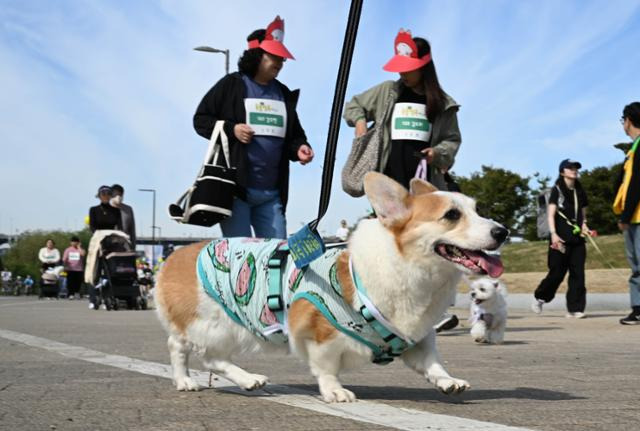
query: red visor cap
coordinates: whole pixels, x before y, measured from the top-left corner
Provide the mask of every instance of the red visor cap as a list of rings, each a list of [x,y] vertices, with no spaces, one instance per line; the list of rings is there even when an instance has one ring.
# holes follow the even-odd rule
[[[248,49],[256,48],[260,48],[273,55],[289,59],[296,59],[283,44],[284,34],[284,21],[278,15],[269,25],[266,30],[265,39],[261,42],[254,40],[249,41]]]
[[[401,29],[397,35],[394,42],[394,50],[395,54],[383,67],[384,71],[400,73],[407,72],[419,69],[431,61],[431,55],[427,54],[419,59],[418,54],[418,50],[416,45],[412,38],[410,31],[406,31]]]

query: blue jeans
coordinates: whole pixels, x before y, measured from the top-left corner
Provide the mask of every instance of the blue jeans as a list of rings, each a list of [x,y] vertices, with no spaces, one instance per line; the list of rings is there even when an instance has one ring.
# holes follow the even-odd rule
[[[625,243],[625,248],[626,256],[632,271],[632,275],[629,279],[630,298],[631,306],[634,307],[640,306],[640,224],[631,224],[628,229],[623,232]]]
[[[236,198],[234,200],[231,217],[220,222],[220,226],[224,237],[251,237],[252,233],[251,229],[252,227],[256,237],[263,238],[286,238],[286,220],[283,211],[283,207],[278,190],[262,190],[247,188],[246,192],[246,201]]]

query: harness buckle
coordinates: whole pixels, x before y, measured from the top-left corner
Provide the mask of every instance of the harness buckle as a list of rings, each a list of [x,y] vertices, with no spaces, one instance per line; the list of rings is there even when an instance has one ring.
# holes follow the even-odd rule
[[[284,310],[284,306],[283,301],[281,296],[277,294],[272,294],[274,295],[268,295],[267,298],[267,305],[269,309],[273,312],[278,312]]]
[[[369,323],[375,320],[375,317],[373,316],[365,305],[362,305],[359,311],[367,323]]]
[[[393,333],[388,333],[390,334],[383,338],[384,341],[388,343],[389,342],[395,338],[398,337]]]

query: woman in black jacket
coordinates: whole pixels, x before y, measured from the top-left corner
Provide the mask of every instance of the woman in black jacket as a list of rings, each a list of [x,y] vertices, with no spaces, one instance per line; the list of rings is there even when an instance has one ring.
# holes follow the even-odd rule
[[[541,313],[544,304],[552,301],[558,288],[568,270],[569,274],[566,301],[568,313],[565,317],[572,318],[583,318],[586,304],[585,272],[586,250],[584,236],[591,234],[587,224],[587,209],[588,203],[587,196],[578,178],[578,171],[581,167],[581,163],[566,158],[559,164],[559,176],[550,194],[548,206],[548,220],[550,235],[550,246],[548,250],[548,274],[540,283],[534,294],[532,309],[537,314]]]
[[[257,237],[274,238],[286,238],[285,210],[288,198],[289,160],[305,164],[311,161],[314,155],[298,119],[296,108],[299,90],[291,91],[276,79],[287,58],[294,59],[282,42],[284,35],[284,21],[277,17],[266,29],[256,30],[248,36],[248,48],[237,63],[239,71],[225,76],[206,94],[200,103],[194,116],[194,127],[198,134],[209,140],[216,121],[223,120],[225,133],[229,138],[231,166],[236,167],[238,188],[233,207],[233,215],[219,224],[225,237],[252,236],[251,227]]]

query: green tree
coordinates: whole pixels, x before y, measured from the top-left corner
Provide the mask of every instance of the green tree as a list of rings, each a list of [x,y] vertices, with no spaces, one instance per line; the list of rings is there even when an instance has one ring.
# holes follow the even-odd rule
[[[523,177],[516,173],[500,168],[482,165],[482,172],[473,172],[469,178],[461,177],[457,178],[463,193],[476,199],[478,213],[485,217],[493,219],[510,229],[512,233],[522,233],[524,222],[530,208],[531,195],[529,184],[530,177]]]
[[[615,190],[615,183],[622,168],[622,164],[616,164],[609,167],[598,167],[581,172],[580,180],[587,195],[588,201],[587,217],[589,227],[596,230],[601,234],[612,234],[618,232],[617,223],[617,218],[612,211],[612,206],[617,190]]]
[[[4,265],[15,275],[25,276],[29,274],[35,279],[39,278],[40,274],[40,262],[38,258],[38,254],[40,249],[45,246],[47,239],[52,239],[62,256],[63,251],[69,246],[71,236],[76,235],[80,238],[81,243],[86,250],[92,233],[87,229],[75,232],[55,231],[28,231],[21,234],[3,259]]]

